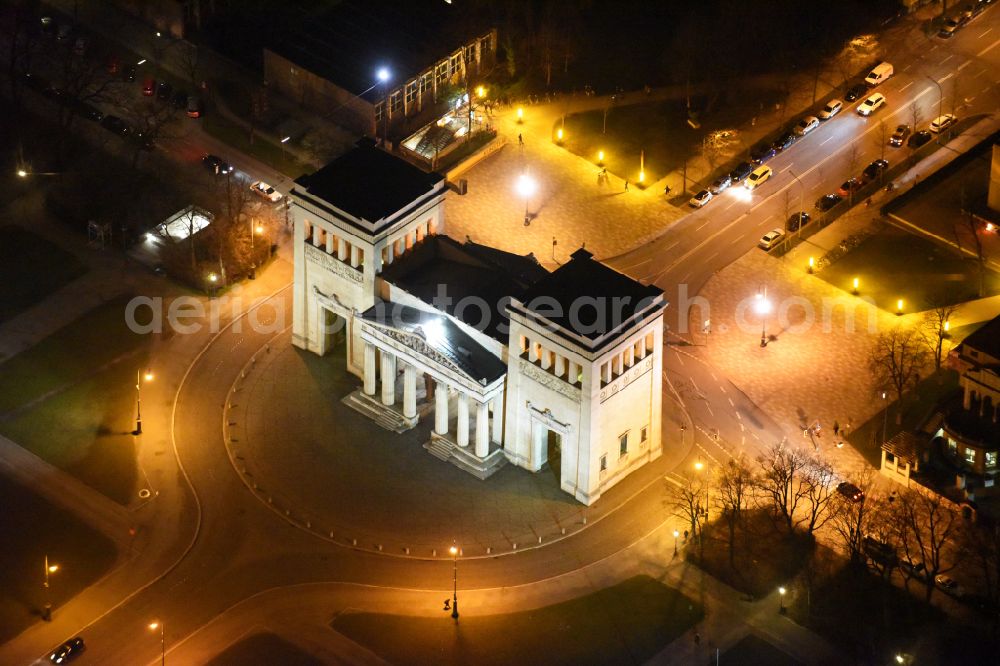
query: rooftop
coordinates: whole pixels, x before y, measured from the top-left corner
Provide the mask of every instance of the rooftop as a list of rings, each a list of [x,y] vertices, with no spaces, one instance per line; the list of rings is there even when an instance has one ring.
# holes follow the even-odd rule
[[[423,339],[427,344],[461,369],[465,374],[478,383],[487,386],[506,374],[506,365],[496,356],[478,343],[447,317],[392,302],[380,302],[361,314],[363,319],[415,335]]]
[[[1000,359],[1000,316],[998,316],[976,330],[962,341],[960,353],[964,356],[968,355],[965,349],[970,348],[987,355],[995,359]]]
[[[658,287],[641,283],[595,260],[590,252],[582,248],[572,253],[570,261],[536,283],[519,299],[529,310],[561,327],[591,341],[595,341],[618,328],[650,306],[656,299],[662,299],[663,293]]]
[[[426,173],[411,164],[376,147],[373,140],[362,138],[354,148],[313,173],[301,176],[295,182],[306,190],[308,194],[323,200],[357,218],[373,222],[387,218],[419,199],[431,193],[444,178],[436,173]]]
[[[529,286],[549,275],[532,255],[522,256],[470,242],[461,243],[448,236],[431,236],[391,264],[384,266],[382,274],[383,278],[423,301],[453,316],[504,344],[508,342],[506,327],[508,320],[505,305],[508,298],[519,298]]]

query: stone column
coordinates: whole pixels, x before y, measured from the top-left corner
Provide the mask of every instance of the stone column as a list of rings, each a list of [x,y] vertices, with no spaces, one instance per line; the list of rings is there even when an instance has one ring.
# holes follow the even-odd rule
[[[394,259],[394,243],[389,242],[384,249],[384,263],[387,265],[392,263]]]
[[[384,351],[382,352],[381,375],[382,386],[381,399],[383,404],[387,406],[393,405],[395,401],[395,395],[394,391],[396,375],[396,360],[394,356]]]
[[[397,239],[394,244],[395,246],[396,255],[400,256],[405,253],[407,247],[406,238],[405,236]]]
[[[446,435],[448,431],[448,422],[449,418],[448,409],[448,398],[449,388],[445,383],[438,382],[435,387],[435,432],[439,435]]]
[[[416,368],[408,363],[404,365],[404,384],[403,413],[405,418],[414,418],[416,415]]]
[[[647,353],[646,344],[646,339],[645,335],[640,337],[638,344],[639,352],[639,359],[645,358]]]
[[[488,407],[487,403],[483,402],[477,402],[477,414],[475,444],[475,453],[477,457],[484,458],[489,454],[489,440]]]
[[[321,244],[320,240],[323,231],[319,224],[313,224],[312,244],[318,248]]]
[[[469,419],[468,398],[466,394],[459,390],[458,395],[457,433],[457,442],[460,447],[467,447],[469,442]]]
[[[532,456],[537,455],[537,459],[532,459],[532,466],[536,469],[540,469],[542,465],[542,457],[547,455],[546,446],[547,429],[541,422],[532,421]]]
[[[571,384],[575,384],[578,380],[579,371],[579,367],[577,363],[569,359],[568,364],[568,380]]]
[[[498,443],[502,443],[503,431],[503,416],[502,412],[503,406],[503,396],[501,395],[494,398],[492,406],[493,411],[492,434],[492,440]]]
[[[347,258],[347,245],[346,240],[342,237],[338,237],[338,241],[337,256],[341,261],[345,261]]]
[[[357,245],[352,244],[350,248],[350,266],[357,268],[360,263],[360,249]]]
[[[563,377],[565,370],[565,361],[564,357],[558,354],[555,354],[554,370],[554,374],[558,377]]]
[[[376,388],[376,353],[375,346],[369,342],[365,342],[364,351],[364,393],[369,396],[374,396]]]
[[[331,255],[334,253],[335,245],[335,236],[333,233],[327,232],[326,239],[326,252]]]
[[[551,361],[553,353],[549,350],[543,348],[541,356],[541,368],[547,370],[551,367]]]
[[[528,360],[533,363],[538,362],[538,346],[534,341],[529,339],[528,342]]]

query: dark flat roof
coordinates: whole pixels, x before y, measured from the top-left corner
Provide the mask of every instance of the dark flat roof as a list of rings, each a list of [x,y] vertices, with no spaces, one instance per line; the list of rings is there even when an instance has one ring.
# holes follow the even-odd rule
[[[353,149],[311,174],[300,176],[295,182],[305,188],[308,194],[323,200],[355,217],[373,222],[389,217],[413,202],[429,194],[444,179],[440,174],[424,172],[415,166],[376,147],[371,139],[362,139]]]
[[[657,287],[643,284],[595,260],[590,252],[582,248],[571,254],[571,260],[529,288],[520,300],[528,310],[542,316],[562,328],[589,340],[596,340],[629,320],[664,293]]]
[[[391,264],[383,267],[382,277],[412,295],[460,320],[506,345],[508,341],[506,325],[508,320],[505,304],[509,298],[519,298],[530,285],[549,275],[532,255],[522,256],[469,242],[462,244],[447,236],[437,235],[429,237]],[[448,300],[443,302],[438,298],[442,291]]]
[[[307,9],[301,11],[301,22],[281,38],[267,45],[269,49],[358,96],[376,84],[376,71],[385,66],[391,72],[390,87],[395,88],[487,30],[486,26],[470,31],[461,24],[469,19],[464,2],[447,3],[442,0],[345,0],[318,15]],[[373,102],[382,97],[380,84],[366,98]]]
[[[473,338],[463,331],[448,317],[428,312],[393,302],[381,302],[368,309],[361,315],[363,319],[410,333],[419,336],[431,347],[443,355],[456,365],[472,379],[482,385],[489,385],[506,374],[506,366],[499,358],[476,342]]]

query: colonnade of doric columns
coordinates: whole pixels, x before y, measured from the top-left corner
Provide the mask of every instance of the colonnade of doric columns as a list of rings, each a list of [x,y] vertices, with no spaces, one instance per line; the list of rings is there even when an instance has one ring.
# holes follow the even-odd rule
[[[578,384],[581,368],[579,364],[553,350],[546,348],[541,342],[522,336],[521,340],[522,352],[526,352],[529,361],[539,366],[544,370],[551,371],[555,377],[560,378],[571,384]]]
[[[325,229],[320,225],[306,221],[305,234],[313,246],[325,249],[326,253],[355,268],[359,267],[364,261],[364,250],[357,245],[351,243],[345,238]]]
[[[435,434],[444,437],[449,433],[449,398],[452,388],[457,394],[456,405],[456,443],[461,447],[468,447],[470,442],[470,410],[475,410],[474,452],[477,457],[484,458],[489,454],[490,441],[502,441],[502,396],[497,396],[488,401],[482,401],[464,392],[460,386],[451,386],[439,380],[435,386]],[[403,415],[407,418],[416,418],[416,383],[418,371],[416,367],[401,360],[389,352],[380,349],[381,363],[380,373],[376,373],[376,346],[369,342],[365,342],[364,355],[364,393],[372,398],[376,396],[377,375],[381,377],[380,398],[382,404],[390,408],[396,403],[395,386],[398,369],[397,362],[403,366]],[[491,406],[493,415],[492,422],[490,418]]]

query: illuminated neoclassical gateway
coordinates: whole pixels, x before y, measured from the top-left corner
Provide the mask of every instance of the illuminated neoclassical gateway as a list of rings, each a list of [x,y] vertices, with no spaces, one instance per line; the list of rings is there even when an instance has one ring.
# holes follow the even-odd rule
[[[362,386],[343,401],[391,431],[402,432],[433,412],[434,429],[425,449],[484,479],[508,462],[536,472],[547,463],[559,471],[561,488],[588,505],[630,472],[661,454],[662,312],[666,304],[660,289],[641,284],[597,262],[585,249],[576,250],[570,261],[550,273],[531,256],[520,256],[470,242],[458,242],[445,235],[445,181],[439,174],[428,174],[366,142],[314,173],[298,179],[290,197],[295,226],[294,344],[309,351],[345,358],[347,370],[361,378]]]

